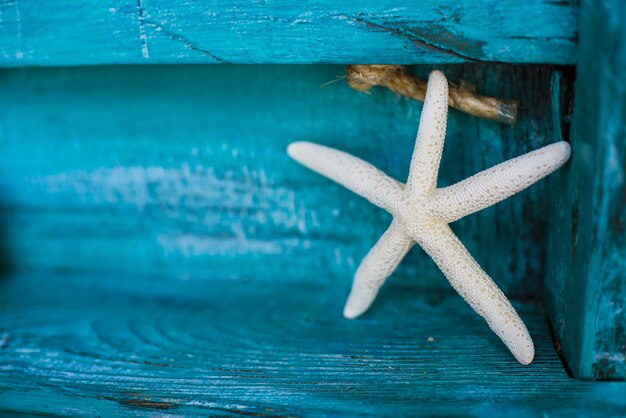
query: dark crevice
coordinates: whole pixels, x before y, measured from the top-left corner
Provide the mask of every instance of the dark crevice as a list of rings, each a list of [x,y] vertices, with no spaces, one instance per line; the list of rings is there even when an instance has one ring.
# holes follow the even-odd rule
[[[567,374],[569,378],[575,379],[574,375],[565,358],[562,352],[562,347],[559,339],[554,330],[555,329],[547,313],[545,314],[551,339],[557,355],[562,365],[564,370]]]
[[[353,20],[368,27],[380,30],[380,31],[394,34],[402,37],[416,44],[419,44],[429,49],[439,51],[448,55],[452,55],[465,61],[481,62],[481,60],[458,52],[450,49],[446,49],[434,44],[423,38],[417,36],[416,34],[403,31],[397,28],[393,28],[369,21],[359,17],[355,17]]]

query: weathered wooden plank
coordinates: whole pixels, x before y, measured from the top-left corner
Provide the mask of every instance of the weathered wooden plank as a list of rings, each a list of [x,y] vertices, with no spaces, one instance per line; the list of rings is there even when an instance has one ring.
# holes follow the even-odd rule
[[[555,185],[553,212],[556,216],[551,221],[548,251],[547,282],[551,316],[567,363],[576,377],[612,380],[626,379],[626,237],[624,233],[626,222],[626,134],[624,127],[626,116],[626,77],[623,70],[626,60],[626,5],[623,1],[600,0],[582,1],[581,26],[581,48],[577,73],[574,115],[571,136],[573,154],[571,162]]]
[[[63,415],[109,415],[153,416],[160,413],[188,416],[220,415],[273,416],[508,416],[512,417],[563,416],[617,417],[626,415],[626,385],[621,383],[596,384],[568,378],[553,348],[541,308],[534,304],[516,304],[537,344],[536,362],[527,367],[519,365],[488,327],[457,295],[426,294],[416,286],[392,285],[371,313],[353,322],[342,318],[335,302],[344,293],[329,282],[267,285],[256,282],[186,281],[174,292],[152,290],[153,278],[125,277],[148,291],[143,295],[108,288],[100,280],[80,275],[7,276],[0,284],[0,412]]]
[[[212,66],[206,67],[130,67],[5,70],[0,78],[0,136],[3,151],[0,155],[1,218],[5,250],[16,268],[43,271],[90,272],[86,277],[144,275],[163,277],[153,285],[171,287],[186,279],[205,280],[224,279],[277,281],[334,281],[346,290],[358,263],[388,224],[390,216],[351,193],[291,161],[284,152],[289,141],[307,139],[345,149],[368,160],[400,179],[406,176],[421,109],[420,103],[406,101],[380,89],[363,96],[340,82],[319,88],[344,70],[341,66]],[[513,127],[477,119],[451,110],[440,185],[450,184],[507,159],[551,142],[550,67],[536,67],[465,65],[444,68],[451,80],[467,79],[483,93],[521,99],[520,121]],[[546,212],[549,197],[544,181],[525,192],[452,225],[474,255],[506,293],[522,298],[536,297],[541,285]],[[391,280],[416,283],[425,288],[450,289],[435,264],[419,250],[414,250]],[[122,279],[109,285],[145,291]],[[415,70],[425,77],[429,68],[419,68]]]
[[[41,2],[12,0],[0,2],[0,66],[51,66],[152,63],[384,63],[402,64],[429,63],[455,63],[467,61],[486,61],[573,64],[576,56],[577,2],[544,0],[424,0],[420,1],[386,0],[368,4],[353,0],[340,2],[325,0],[300,1],[286,0],[260,1],[227,1],[127,0],[119,2],[77,1],[62,0]]]

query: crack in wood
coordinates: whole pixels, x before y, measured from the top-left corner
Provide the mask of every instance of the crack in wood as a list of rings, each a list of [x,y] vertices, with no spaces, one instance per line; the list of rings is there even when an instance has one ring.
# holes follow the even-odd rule
[[[176,42],[182,43],[187,49],[195,51],[207,56],[219,63],[227,63],[226,61],[207,50],[203,49],[199,47],[192,41],[184,36],[177,33],[169,30],[163,27],[157,23],[150,19],[145,19],[145,24],[154,28],[160,32],[164,34],[172,40]]]
[[[113,400],[121,404],[121,405],[133,407],[154,409],[163,410],[167,410],[174,409],[178,408],[178,405],[168,402],[147,400],[141,399],[117,399],[113,398],[109,400]]]
[[[397,35],[402,37],[410,41],[414,44],[418,44],[429,49],[441,52],[446,54],[451,55],[466,61],[479,62],[483,60],[467,55],[463,54],[451,49],[444,48],[431,42],[426,39],[411,32],[406,32],[398,28],[393,28],[358,17],[351,18],[358,23],[362,24],[369,28],[377,29],[381,31]]]
[[[141,0],[137,0],[137,6],[136,4],[137,9],[139,29],[139,38],[141,43],[141,47],[142,53],[143,58],[149,58],[149,53],[148,46],[147,37],[145,29],[145,23],[144,8]]]

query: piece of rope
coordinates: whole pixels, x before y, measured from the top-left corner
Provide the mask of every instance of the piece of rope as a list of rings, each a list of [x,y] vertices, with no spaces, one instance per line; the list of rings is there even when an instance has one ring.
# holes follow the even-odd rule
[[[423,101],[425,97],[427,82],[410,75],[405,66],[391,65],[348,65],[347,70],[347,82],[354,89],[361,92],[368,92],[372,86],[383,86],[405,97]],[[478,95],[473,88],[463,84],[456,86],[449,83],[449,105],[459,110],[474,116],[509,124],[516,123],[518,103],[516,100],[502,99]]]

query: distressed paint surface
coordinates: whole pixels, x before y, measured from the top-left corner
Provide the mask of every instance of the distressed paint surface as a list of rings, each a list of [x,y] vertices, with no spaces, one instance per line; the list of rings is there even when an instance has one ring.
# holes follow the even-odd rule
[[[547,271],[547,299],[550,303],[550,314],[566,360],[574,375],[581,378],[607,380],[624,380],[626,376],[626,181],[626,132],[624,128],[626,117],[626,80],[623,69],[626,64],[626,29],[623,24],[626,19],[626,4],[621,1],[582,1],[581,46],[575,93],[574,121],[571,133],[573,156],[560,181],[554,183],[554,217],[551,221]]]
[[[341,311],[356,264],[389,222],[385,214],[338,186],[300,168],[285,155],[285,146],[295,139],[306,139],[344,148],[398,177],[406,173],[422,106],[377,89],[371,96],[356,93],[340,82],[319,88],[344,70],[339,66],[181,66],[1,70],[0,75],[0,191],[0,411],[43,414],[152,415],[156,413],[267,416],[405,415],[465,413],[472,416],[569,416],[584,409],[588,416],[625,416],[626,388],[618,382],[600,385],[569,379],[555,353],[541,308],[527,301],[539,296],[543,266],[542,246],[551,180],[451,226],[504,291],[512,298],[537,345],[537,358],[530,369],[516,364],[502,343],[451,289],[426,255],[414,250],[382,290],[373,312],[356,321],[343,320]],[[499,162],[554,141],[552,106],[554,71],[549,67],[463,65],[442,68],[450,79],[474,82],[481,93],[521,99],[522,106],[519,123],[512,128],[450,111],[441,182],[448,185]],[[430,68],[415,68],[423,77]]]
[[[301,138],[345,149],[398,178],[406,176],[422,106],[377,89],[371,96],[357,93],[342,83],[319,87],[342,72],[343,67],[161,67],[5,70],[1,77],[0,131],[4,151],[0,156],[0,187],[3,191],[2,223],[13,263],[29,270],[159,275],[163,285],[174,285],[181,280],[247,279],[265,283],[280,281],[336,281],[347,291],[357,265],[389,223],[389,216],[343,188],[302,169],[285,154],[287,144]],[[491,166],[551,142],[550,68],[461,66],[445,70],[451,80],[465,79],[481,87],[484,93],[519,98],[524,105],[515,128],[481,120],[451,110],[439,185],[449,185]],[[518,298],[534,298],[540,288],[543,258],[541,252],[549,197],[545,192],[547,183],[543,181],[520,195],[452,224],[452,228],[505,293]],[[432,261],[419,250],[413,250],[392,280],[416,283],[421,287],[449,290],[449,286]],[[121,280],[119,286],[133,285]]]
[[[486,61],[573,64],[576,58],[577,2],[544,0],[426,0],[422,1],[386,0],[365,5],[355,0],[336,2],[326,0],[304,1],[279,0],[257,1],[225,1],[127,0],[123,1],[61,0],[43,2],[12,0],[0,3],[0,66],[50,66],[151,63],[385,63],[404,64],[427,63],[455,63],[467,61]]]
[[[414,296],[415,287],[395,284],[370,314],[351,322],[336,314],[335,301],[345,295],[331,283],[294,283],[271,286],[231,281],[185,282],[173,289],[154,290],[154,279],[127,275],[137,288],[130,290],[113,288],[106,282],[119,282],[117,276],[34,275],[5,277],[0,284],[0,414],[16,411],[33,414],[153,416],[158,413],[179,416],[217,415],[240,416],[446,416],[567,417],[571,416],[614,417],[626,415],[626,387],[620,383],[579,382],[568,377],[554,351],[542,310],[536,304],[515,305],[536,338],[537,358],[530,368],[517,364],[485,323],[458,297],[424,292]]]

